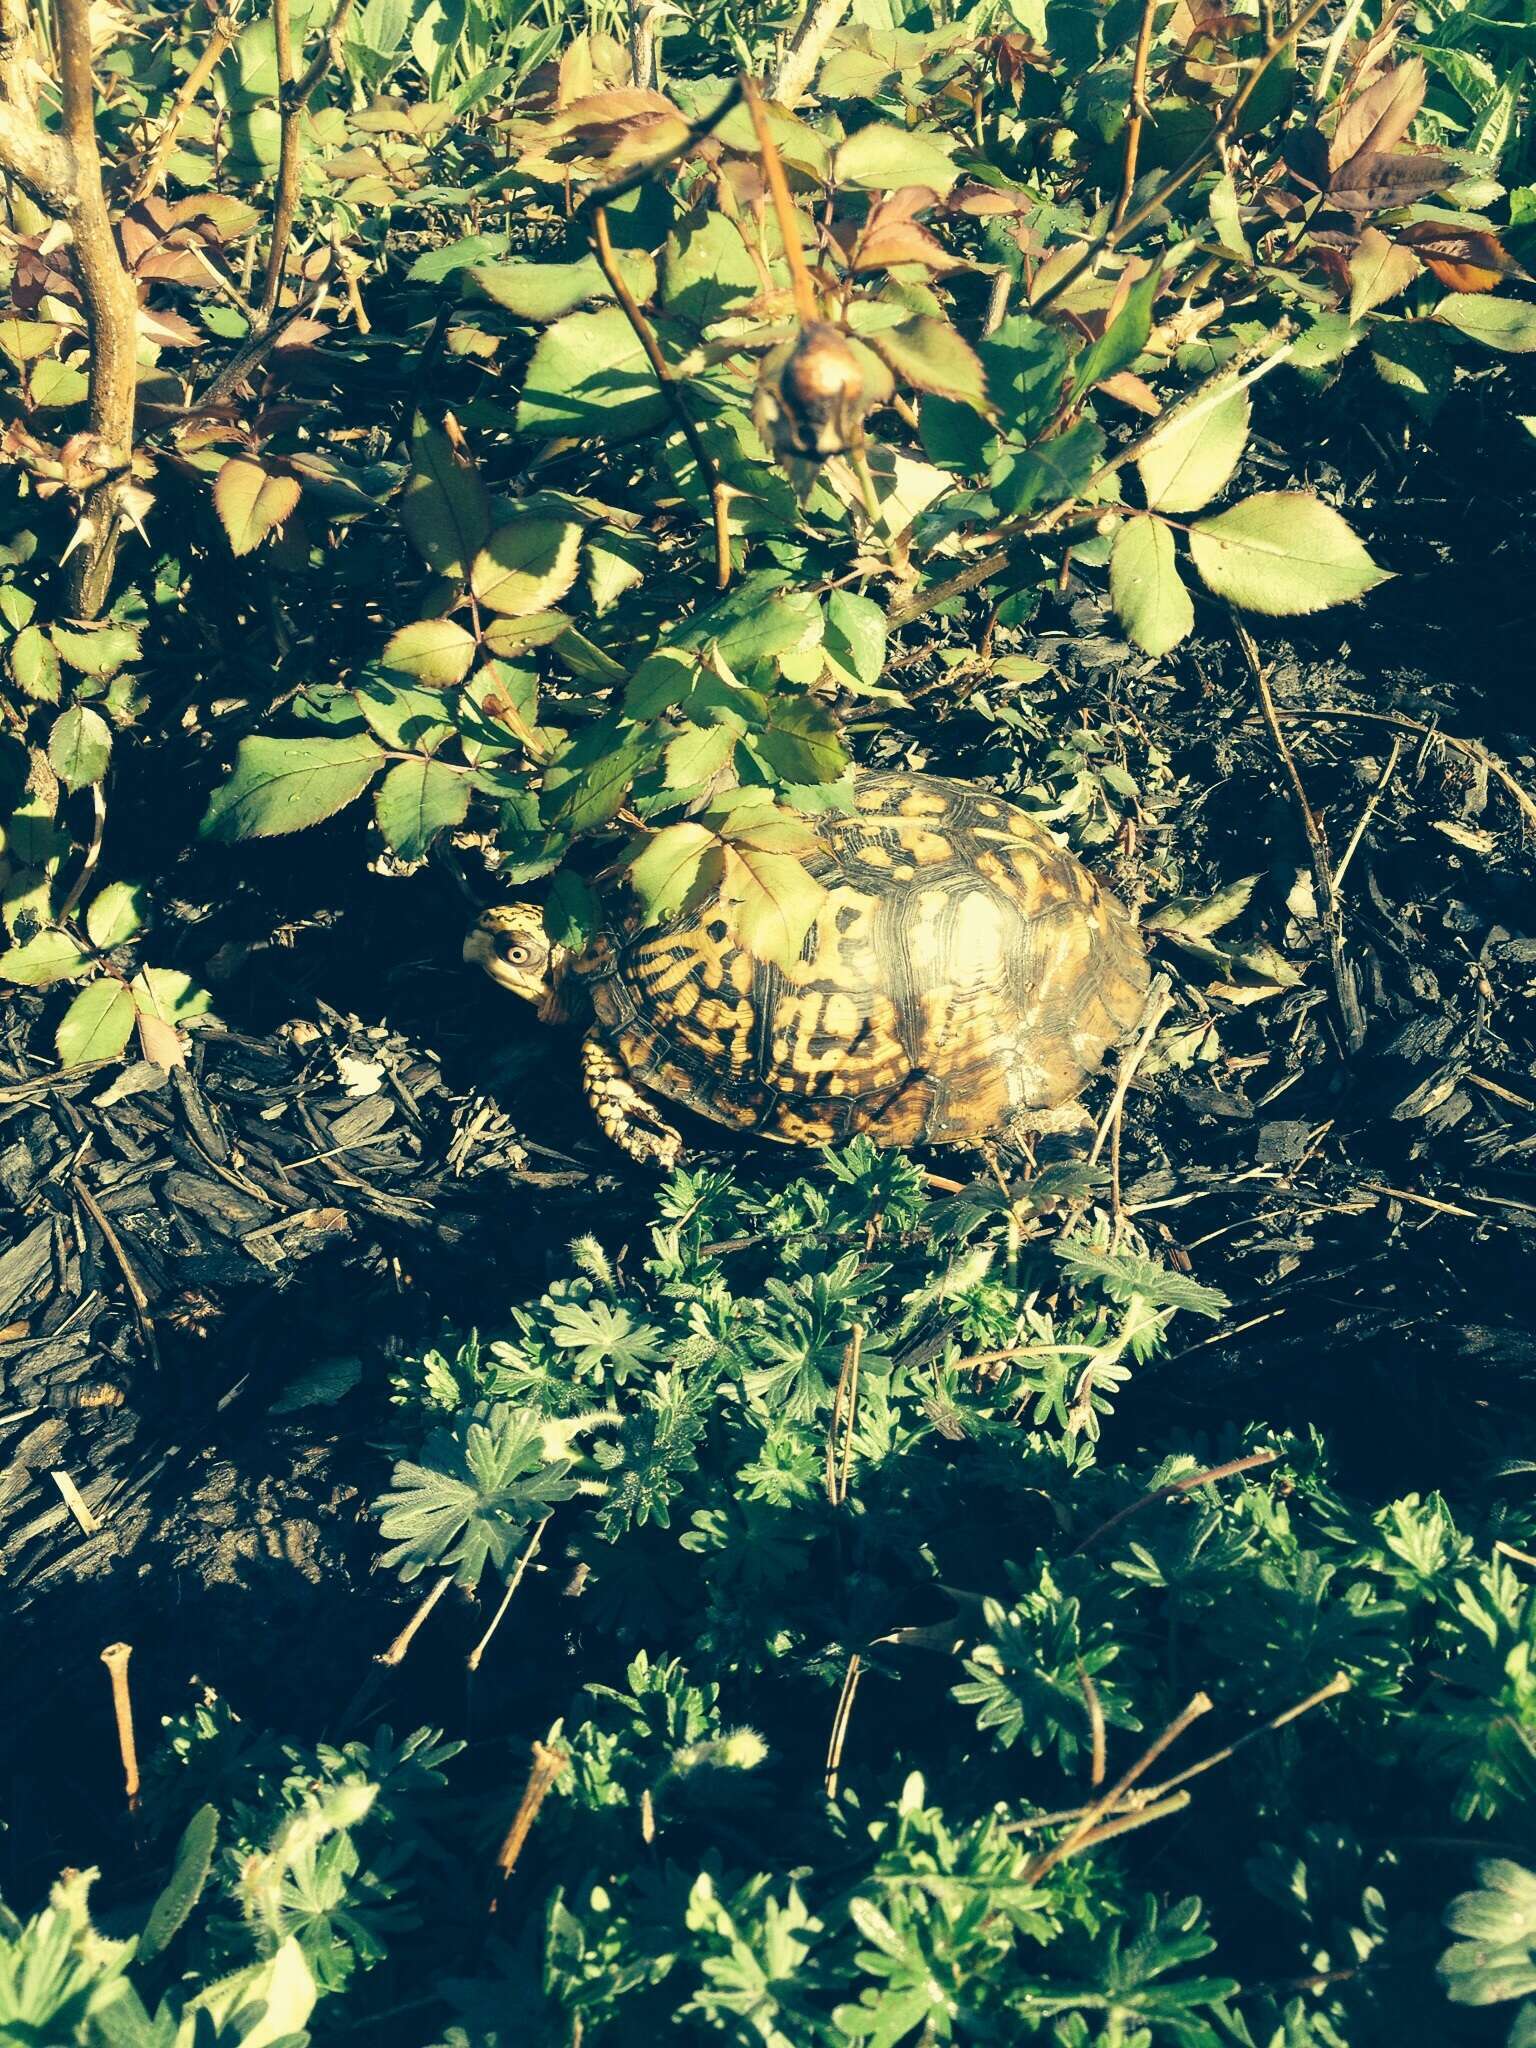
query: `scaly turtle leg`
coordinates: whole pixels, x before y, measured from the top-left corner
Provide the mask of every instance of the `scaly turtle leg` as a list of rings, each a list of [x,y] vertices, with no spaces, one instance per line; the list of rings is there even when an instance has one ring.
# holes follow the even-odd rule
[[[604,1134],[631,1158],[641,1164],[669,1170],[676,1166],[682,1147],[681,1135],[661,1118],[628,1077],[614,1052],[594,1029],[583,1039],[580,1051],[584,1094]]]

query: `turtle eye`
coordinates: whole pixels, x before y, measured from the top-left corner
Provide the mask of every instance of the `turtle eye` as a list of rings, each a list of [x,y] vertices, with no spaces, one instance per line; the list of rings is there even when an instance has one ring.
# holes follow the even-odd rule
[[[518,941],[511,941],[500,947],[502,958],[509,964],[517,966],[528,965],[532,956],[531,950],[524,944]]]

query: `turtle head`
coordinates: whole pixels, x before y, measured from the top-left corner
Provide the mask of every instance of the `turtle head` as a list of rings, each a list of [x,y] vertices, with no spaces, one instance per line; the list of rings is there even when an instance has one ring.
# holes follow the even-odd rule
[[[537,1005],[543,1021],[554,1021],[560,1016],[559,988],[567,956],[566,948],[552,944],[545,930],[542,909],[536,904],[515,902],[492,906],[483,912],[471,928],[462,947],[465,962],[478,966],[501,986]]]

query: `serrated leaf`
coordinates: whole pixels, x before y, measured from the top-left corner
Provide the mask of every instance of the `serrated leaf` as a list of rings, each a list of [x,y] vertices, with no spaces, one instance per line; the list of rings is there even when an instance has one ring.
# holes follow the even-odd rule
[[[1260,876],[1251,874],[1233,881],[1208,898],[1176,898],[1146,913],[1142,921],[1145,929],[1181,935],[1193,939],[1208,939],[1236,920],[1248,906]]]
[[[442,694],[386,674],[364,675],[350,694],[371,730],[388,748],[428,755],[435,754],[456,729]]]
[[[1103,333],[1077,356],[1073,364],[1073,393],[1079,396],[1132,363],[1145,350],[1150,335],[1153,307],[1162,285],[1162,267],[1156,264],[1129,287],[1123,303]]]
[[[797,853],[767,850],[758,832],[734,839],[726,846],[721,895],[734,907],[731,926],[742,947],[754,957],[785,968],[795,963],[809,930],[826,902],[826,889],[808,871]]]
[[[941,197],[948,194],[959,176],[952,160],[955,143],[930,131],[911,130],[880,122],[867,125],[839,146],[833,160],[833,177],[837,183],[871,190],[892,191],[911,186],[927,187]]]
[[[572,837],[606,823],[621,808],[636,774],[645,763],[648,754],[635,737],[617,740],[612,728],[606,724],[588,729],[568,744],[546,771],[541,806],[542,820],[550,829]]]
[[[729,762],[740,731],[724,725],[701,727],[688,724],[667,745],[665,758],[668,786],[675,790],[687,790],[711,780]]]
[[[133,977],[131,988],[140,1016],[147,1016],[167,1025],[185,1025],[206,1014],[212,1007],[212,996],[181,971],[147,966]]]
[[[1176,513],[1199,510],[1223,489],[1235,471],[1247,441],[1251,409],[1247,391],[1236,391],[1184,422],[1176,420],[1151,440],[1136,462],[1149,508]]]
[[[770,701],[768,721],[749,736],[752,750],[782,784],[817,784],[837,781],[848,765],[848,755],[838,726],[828,710],[814,699],[776,696]]]
[[[698,823],[686,822],[670,825],[647,839],[631,861],[627,871],[628,880],[647,922],[658,922],[683,909],[690,899],[718,886],[724,874],[724,851],[715,835]]]
[[[1357,323],[1368,312],[1398,295],[1420,272],[1422,266],[1412,250],[1391,240],[1377,228],[1371,227],[1364,231],[1349,263],[1350,291],[1349,320]]]
[[[898,378],[921,391],[964,402],[980,410],[987,405],[986,374],[980,357],[947,320],[925,315],[887,329],[868,334],[867,342]]]
[[[665,307],[700,331],[758,297],[764,287],[738,226],[722,213],[713,211],[692,218],[668,237],[662,276],[662,294]]]
[[[39,626],[28,626],[18,634],[9,651],[9,661],[12,674],[20,689],[35,701],[57,704],[61,695],[61,669],[59,656],[48,635]]]
[[[335,739],[282,739],[258,736],[241,741],[229,780],[214,793],[199,829],[200,835],[226,841],[274,836],[300,830],[325,820],[362,794],[387,757],[369,735]]]
[[[468,576],[470,564],[491,530],[490,498],[478,471],[458,453],[444,430],[429,426],[418,416],[412,433],[412,469],[400,501],[400,517],[407,534],[430,569],[457,584]]]
[[[55,625],[49,631],[55,649],[67,664],[81,673],[100,679],[115,675],[127,662],[137,659],[140,651],[139,635],[133,628],[110,625],[77,630]]]
[[[217,1841],[219,1816],[215,1807],[206,1803],[193,1814],[178,1843],[171,1878],[153,1905],[139,1937],[136,1960],[148,1961],[162,1954],[190,1916],[208,1880]]]
[[[73,792],[102,781],[109,763],[112,741],[111,729],[97,712],[84,705],[73,705],[55,720],[50,732],[47,751],[50,764],[67,789]]]
[[[1102,460],[1105,449],[1104,434],[1092,418],[1083,417],[1070,426],[999,464],[993,475],[993,491],[1000,509],[1010,516],[1021,516],[1039,507],[1053,507],[1068,502],[1084,488]]]
[[[1341,516],[1308,494],[1294,492],[1261,493],[1190,527],[1190,549],[1197,571],[1214,594],[1242,609],[1273,616],[1303,615],[1359,598],[1388,579]]]
[[[387,844],[402,860],[423,860],[438,832],[462,822],[469,806],[470,784],[468,776],[437,760],[425,758],[399,762],[392,766],[378,787],[374,801],[376,822]]]
[[[294,478],[269,472],[260,464],[240,456],[225,461],[214,482],[214,505],[236,557],[252,552],[273,531],[282,526],[299,503],[302,488]]]
[[[91,970],[91,957],[73,936],[61,931],[46,928],[23,943],[0,952],[0,980],[23,986],[42,987],[78,976]]]
[[[141,885],[115,881],[107,884],[93,898],[86,911],[85,920],[87,934],[92,944],[102,951],[108,951],[124,943],[143,927],[147,894]]]
[[[979,351],[986,373],[989,395],[1003,426],[1020,440],[1029,441],[1043,432],[1057,414],[1070,361],[1066,345],[1055,329],[1028,313],[1006,317],[993,335],[980,342]]]
[[[1536,303],[1495,297],[1484,294],[1451,293],[1434,308],[1434,318],[1489,348],[1501,352],[1522,353],[1536,351]]]
[[[55,1046],[60,1062],[67,1067],[119,1057],[126,1046],[135,1022],[135,1004],[127,985],[114,977],[104,976],[78,993],[60,1021],[55,1034]]]
[[[576,581],[583,530],[579,524],[539,517],[520,519],[498,529],[473,561],[470,584],[477,600],[489,610],[516,617],[547,611]]]
[[[835,590],[826,599],[826,626],[822,643],[827,657],[866,689],[878,685],[884,670],[888,629],[887,615],[881,606],[869,598],[855,592]]]
[[[1116,535],[1110,561],[1110,597],[1116,613],[1132,641],[1152,656],[1161,656],[1185,638],[1194,627],[1192,599],[1179,576],[1172,533],[1161,520],[1135,516],[1123,522]]]
[[[610,286],[595,258],[590,255],[571,263],[524,261],[470,267],[465,274],[479,293],[520,320],[538,324],[550,323],[574,312],[589,300],[610,298]],[[656,284],[655,264],[642,252],[616,252],[617,268],[641,305],[653,296]]]
[[[383,652],[382,665],[436,689],[446,689],[462,681],[472,667],[476,653],[476,640],[466,629],[449,619],[427,619],[407,624],[394,632]]]
[[[597,434],[608,442],[651,432],[668,418],[667,407],[644,349],[622,308],[615,305],[590,314],[572,314],[542,333],[526,370],[515,422],[519,433],[583,437]]]
[[[603,928],[603,914],[599,899],[591,884],[583,877],[567,869],[556,875],[549,890],[544,909],[544,928],[552,943],[580,953]]]

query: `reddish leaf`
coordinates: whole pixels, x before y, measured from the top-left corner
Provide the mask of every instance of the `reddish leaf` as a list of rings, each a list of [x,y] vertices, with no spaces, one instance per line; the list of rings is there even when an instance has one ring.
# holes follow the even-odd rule
[[[1374,152],[1353,157],[1330,179],[1329,200],[1349,212],[1360,214],[1391,210],[1414,203],[1460,175],[1455,166],[1431,152],[1385,154]]]
[[[1422,61],[1416,58],[1383,75],[1344,108],[1330,144],[1329,167],[1335,172],[1359,155],[1389,153],[1404,139],[1424,101],[1428,74]]]
[[[945,250],[932,234],[914,222],[898,220],[875,225],[861,237],[850,260],[850,268],[857,273],[909,264],[921,265],[936,273],[966,266]]]
[[[1398,231],[1397,240],[1410,246],[1435,277],[1452,290],[1467,293],[1491,293],[1505,277],[1525,278],[1527,274],[1494,235],[1484,230],[1459,228],[1432,221],[1419,221]]]

